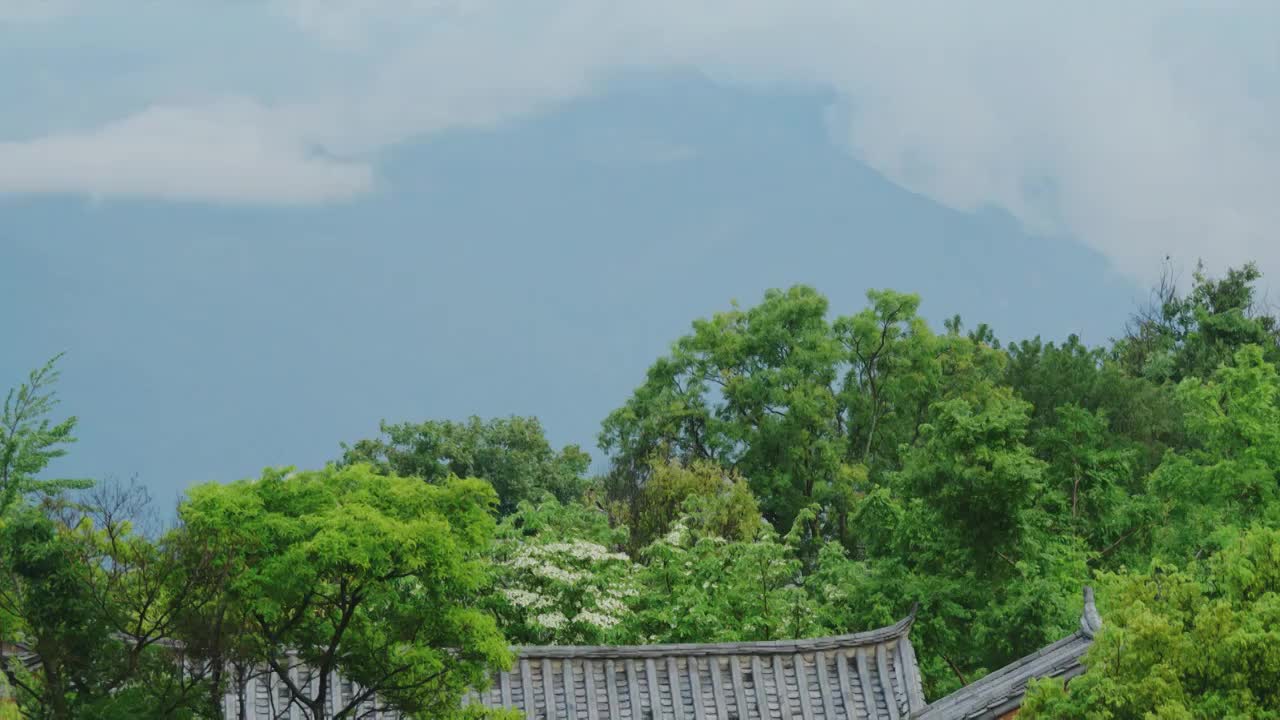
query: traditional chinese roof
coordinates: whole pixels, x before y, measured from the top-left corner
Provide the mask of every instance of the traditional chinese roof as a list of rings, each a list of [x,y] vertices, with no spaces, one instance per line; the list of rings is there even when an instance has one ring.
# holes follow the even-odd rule
[[[516,648],[517,658],[511,670],[498,673],[487,692],[468,696],[467,703],[516,709],[532,720],[901,720],[994,720],[1019,707],[1030,680],[1049,677],[1067,680],[1083,672],[1082,658],[1102,624],[1088,587],[1078,631],[926,706],[923,696],[915,653],[908,635],[916,613],[891,626],[861,633],[806,640],[735,643],[622,646],[553,646]],[[243,688],[249,720],[285,717],[280,711],[288,704],[273,673],[252,676]],[[335,675],[330,684],[335,708],[348,701],[356,688]],[[34,664],[36,656],[21,645],[4,645],[0,654]],[[238,717],[236,691],[227,689],[226,718]],[[396,718],[398,713],[375,710],[361,717]]]
[[[992,720],[1020,707],[1029,681],[1049,677],[1067,680],[1084,672],[1082,657],[1091,645],[1095,634],[1101,629],[1102,621],[1095,607],[1093,590],[1087,586],[1084,590],[1084,607],[1079,628],[1076,632],[1032,654],[1022,658],[931,704],[918,716],[918,720]]]
[[[517,648],[517,657],[510,671],[499,672],[487,692],[467,698],[470,703],[521,710],[529,720],[658,720],[668,718],[695,720],[906,720],[925,707],[914,650],[907,636],[916,612],[894,625],[862,633],[798,641],[622,646],[558,646]]]

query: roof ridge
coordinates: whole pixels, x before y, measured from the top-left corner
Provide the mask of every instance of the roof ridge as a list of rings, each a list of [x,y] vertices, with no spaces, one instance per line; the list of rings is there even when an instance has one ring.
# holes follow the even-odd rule
[[[707,643],[682,643],[639,645],[554,645],[513,647],[512,651],[520,658],[576,658],[585,657],[608,658],[643,658],[675,655],[684,656],[733,655],[751,654],[765,655],[815,651],[854,646],[871,646],[893,642],[907,635],[915,620],[918,607],[916,602],[907,616],[892,625],[854,633],[805,639]]]
[[[1025,693],[1028,681],[1041,677],[1058,677],[1068,679],[1084,671],[1082,658],[1092,644],[1095,633],[1102,628],[1102,620],[1096,608],[1093,589],[1086,585],[1083,590],[1084,606],[1079,623],[1079,629],[1053,643],[1020,658],[929,704],[921,715],[920,719],[993,718],[1018,705]]]

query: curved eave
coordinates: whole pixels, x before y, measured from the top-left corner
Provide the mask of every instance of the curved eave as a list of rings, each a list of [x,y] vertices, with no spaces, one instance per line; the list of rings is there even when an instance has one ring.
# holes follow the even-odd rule
[[[1092,644],[1094,636],[1102,628],[1102,620],[1096,608],[1092,588],[1084,587],[1084,607],[1080,621],[1080,629],[1068,636],[987,675],[975,682],[929,704],[914,720],[992,720],[1020,707],[1028,685],[1033,680],[1049,677],[1067,680],[1084,672],[1082,658]]]

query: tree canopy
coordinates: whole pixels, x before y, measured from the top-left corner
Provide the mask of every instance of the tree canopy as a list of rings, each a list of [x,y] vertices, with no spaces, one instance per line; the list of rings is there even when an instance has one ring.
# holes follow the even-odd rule
[[[451,478],[439,484],[375,473],[369,466],[357,465],[306,472],[268,471],[258,480],[198,487],[179,510],[185,531],[224,548],[237,573],[227,587],[228,602],[244,609],[247,642],[254,656],[266,664],[289,690],[289,702],[303,706],[314,719],[354,717],[363,706],[386,703],[405,712],[441,717],[456,711],[465,689],[485,682],[488,667],[508,662],[506,646],[493,617],[479,608],[487,583],[482,551],[495,531],[491,511],[497,500],[492,487],[483,481]],[[329,683],[334,670],[363,689],[333,708]]]
[[[421,422],[381,423],[379,436],[344,445],[343,464],[368,463],[378,472],[422,479],[434,483],[451,476],[481,478],[492,484],[498,495],[500,509],[504,514],[513,511],[522,501],[539,501],[543,492],[549,492],[563,501],[575,498],[587,484],[584,477],[590,462],[589,456],[573,444],[556,451],[547,440],[541,423],[535,418],[513,416],[486,420],[474,416],[463,422],[429,420]]]
[[[1078,623],[1080,586],[1094,583],[1105,620],[1078,679],[1037,683],[1022,712],[1030,718],[1272,718],[1280,704],[1280,365],[1280,325],[1257,297],[1258,268],[1247,264],[1216,279],[1197,269],[1185,294],[1168,277],[1117,339],[1095,348],[1074,337],[1001,342],[990,327],[950,317],[936,331],[921,314],[919,296],[890,290],[869,291],[866,306],[840,315],[815,288],[798,285],[693,321],[603,421],[598,439],[609,470],[591,478],[589,456],[573,444],[556,450],[536,417],[420,419],[380,426],[378,436],[343,445],[341,459],[317,469],[269,468],[253,479],[192,487],[169,527],[156,524],[138,487],[49,478],[48,469],[74,439],[75,417],[55,420],[52,361],[8,395],[0,422],[0,638],[7,649],[0,710],[34,718],[221,718],[228,693],[244,707],[249,680],[273,676],[284,690],[271,701],[314,718],[350,718],[372,707],[393,708],[410,718],[458,716],[460,698],[509,661],[511,644],[588,644],[772,640],[854,632],[890,624],[918,605],[913,637],[927,697],[937,698],[1071,632]],[[333,697],[330,670],[355,684]]]

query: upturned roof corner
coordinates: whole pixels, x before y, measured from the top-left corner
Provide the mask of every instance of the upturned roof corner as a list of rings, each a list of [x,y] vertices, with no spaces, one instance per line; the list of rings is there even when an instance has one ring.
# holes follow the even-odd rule
[[[1043,678],[1057,678],[1066,681],[1083,673],[1085,669],[1082,660],[1102,626],[1102,620],[1096,608],[1093,589],[1087,585],[1083,590],[1084,605],[1077,631],[1062,639],[989,674],[947,696],[933,702],[912,720],[995,720],[1020,707],[1028,685],[1031,681]]]
[[[1080,621],[1081,632],[1092,639],[1102,628],[1103,622],[1095,604],[1094,592],[1091,586],[1085,586],[1083,591],[1084,595],[1084,607]]]

